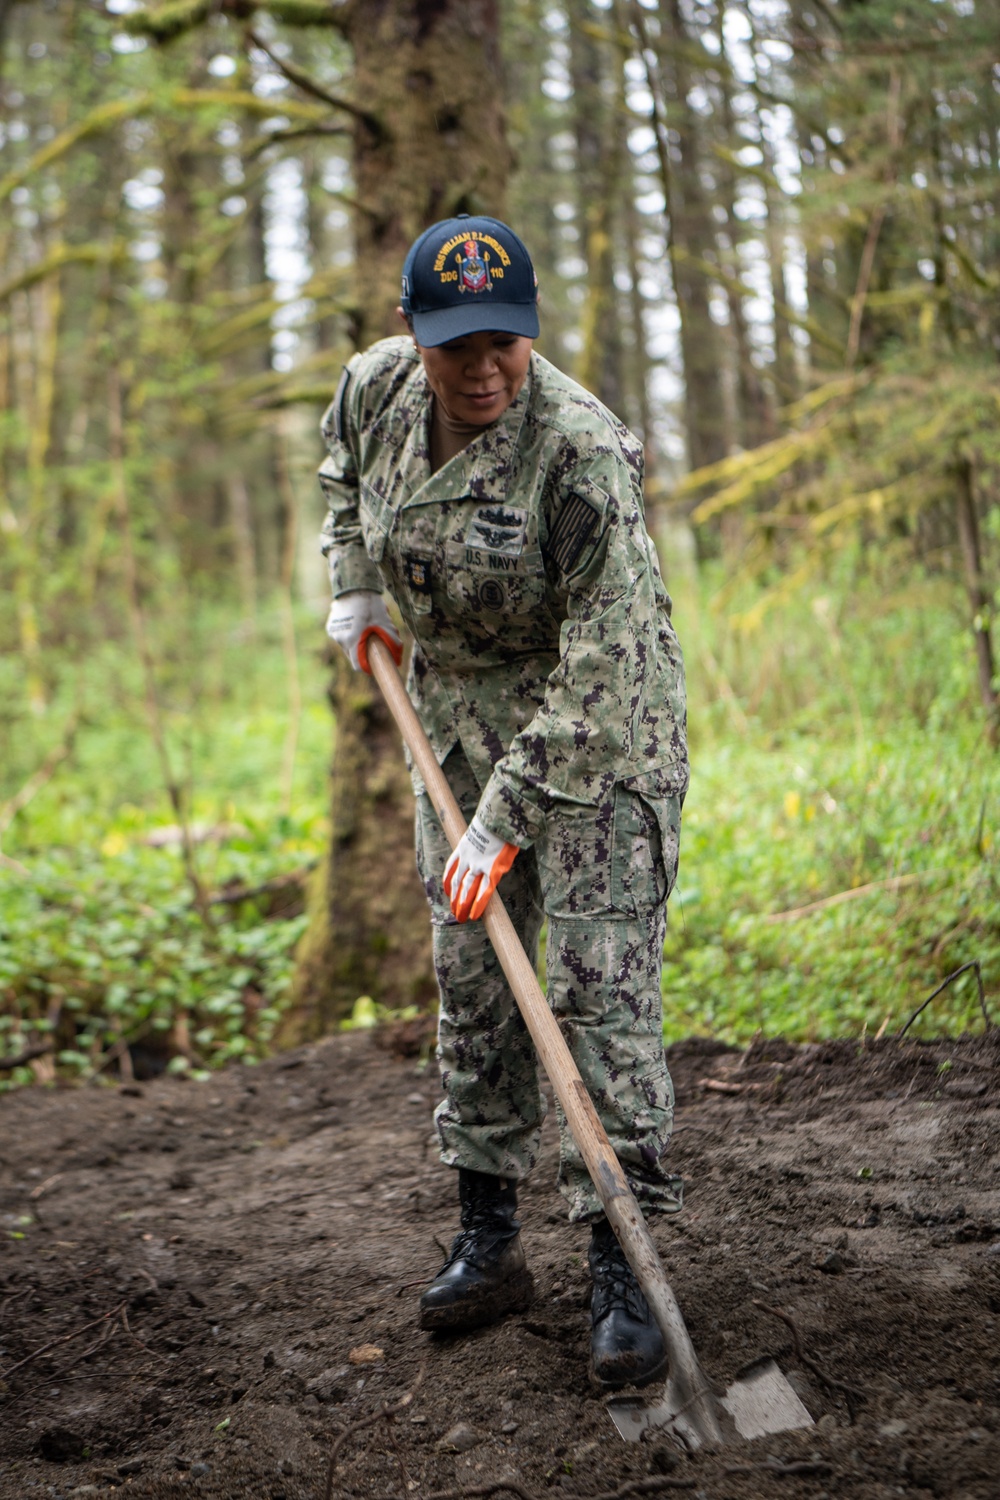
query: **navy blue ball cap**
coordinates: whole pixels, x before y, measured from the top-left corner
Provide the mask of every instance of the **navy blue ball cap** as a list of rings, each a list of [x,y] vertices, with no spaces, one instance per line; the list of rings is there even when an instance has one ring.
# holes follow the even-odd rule
[[[537,308],[537,281],[528,252],[519,237],[503,222],[487,216],[461,215],[436,223],[422,233],[408,251],[402,274],[402,310],[411,321],[418,345],[431,348],[455,338],[481,331],[499,331],[536,338],[539,331]]]

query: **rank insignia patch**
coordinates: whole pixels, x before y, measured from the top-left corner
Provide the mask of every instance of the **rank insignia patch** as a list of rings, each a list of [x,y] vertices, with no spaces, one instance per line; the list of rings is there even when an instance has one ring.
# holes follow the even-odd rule
[[[505,604],[506,595],[503,586],[498,579],[488,578],[479,585],[478,596],[479,603],[485,608],[494,612],[501,610]]]
[[[596,528],[600,517],[597,509],[588,501],[577,495],[571,495],[560,511],[548,543],[548,552],[551,559],[563,574],[571,572]]]
[[[429,559],[408,554],[404,559],[406,581],[410,588],[416,592],[429,595],[431,591],[431,568]]]

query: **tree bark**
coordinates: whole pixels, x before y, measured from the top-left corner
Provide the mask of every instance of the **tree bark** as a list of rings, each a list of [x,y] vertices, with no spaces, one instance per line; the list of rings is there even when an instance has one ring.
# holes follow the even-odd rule
[[[753,357],[748,320],[739,283],[743,274],[739,250],[746,236],[736,211],[739,184],[733,161],[744,141],[738,131],[732,96],[732,77],[729,71],[725,31],[725,7],[719,4],[717,16],[717,36],[720,56],[726,65],[720,70],[719,97],[723,147],[731,154],[722,156],[718,169],[720,206],[724,209],[731,264],[726,286],[730,326],[734,348],[737,438],[743,449],[752,449],[775,434],[773,412]]]
[[[962,459],[956,469],[956,519],[963,560],[967,593],[970,605],[976,654],[980,695],[986,714],[988,736],[992,745],[996,746],[1000,737],[1000,696],[995,685],[997,676],[991,633],[991,601],[984,579],[972,464],[968,459]]]
[[[606,88],[605,57],[592,29],[598,20],[590,0],[575,0],[570,7],[570,75],[572,84],[576,165],[577,222],[581,249],[587,268],[582,323],[583,345],[577,369],[578,380],[616,414],[624,417],[623,360],[619,298],[615,282],[615,226],[620,217],[619,204],[623,168],[624,118],[618,119],[614,96]],[[609,59],[613,67],[618,61],[616,48]]]
[[[355,98],[365,101],[366,117],[357,121],[354,151],[357,316],[356,341],[359,347],[400,329],[394,313],[399,301],[401,267],[410,243],[429,223],[462,212],[504,215],[509,164],[502,106],[497,0],[368,0],[354,11],[346,32],[355,57]]]
[[[723,354],[721,333],[710,312],[710,285],[703,266],[717,254],[711,218],[702,176],[701,122],[690,102],[692,83],[688,59],[693,43],[686,27],[679,0],[661,0],[658,61],[671,140],[663,144],[670,157],[664,183],[671,229],[673,279],[680,321],[680,338],[684,372],[684,404],[689,462],[693,470],[725,458],[730,446],[723,380]]]

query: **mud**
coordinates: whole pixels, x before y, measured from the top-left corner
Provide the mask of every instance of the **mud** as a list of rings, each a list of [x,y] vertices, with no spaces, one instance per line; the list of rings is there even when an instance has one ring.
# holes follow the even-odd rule
[[[456,1227],[454,1176],[438,1164],[430,1125],[437,1075],[410,1055],[407,1036],[352,1034],[199,1084],[166,1078],[125,1087],[23,1091],[0,1098],[0,1496],[260,1497],[264,1500],[322,1500],[336,1444],[332,1494],[380,1499],[481,1493],[503,1481],[537,1497],[683,1492],[709,1500],[886,1500],[895,1495],[980,1500],[1000,1496],[1000,1046],[996,1038],[789,1047],[760,1041],[746,1055],[695,1041],[671,1049],[680,1107],[672,1157],[688,1183],[685,1213],[653,1230],[705,1370],[722,1386],[759,1355],[775,1355],[817,1421],[814,1428],[689,1458],[665,1440],[625,1446],[588,1379],[586,1233],[567,1225],[555,1187],[555,1122],[547,1122],[544,1160],[521,1194],[524,1240],[538,1291],[531,1309],[467,1336],[430,1336],[416,1328],[416,1300]],[[377,1414],[411,1396],[391,1419]]]

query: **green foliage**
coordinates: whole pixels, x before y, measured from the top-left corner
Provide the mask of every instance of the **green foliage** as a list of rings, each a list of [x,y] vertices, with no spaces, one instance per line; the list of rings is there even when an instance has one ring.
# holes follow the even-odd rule
[[[268,923],[251,899],[213,929],[205,927],[179,878],[175,853],[131,848],[116,857],[90,847],[36,861],[27,879],[0,871],[0,987],[8,1012],[0,1017],[0,1032],[27,1042],[55,1030],[58,1063],[69,1072],[89,1073],[101,1064],[106,1050],[123,1039],[186,1065],[209,1066],[238,1057],[255,1059],[271,1040],[290,977],[294,946],[305,919]],[[264,845],[253,858],[246,847],[220,867],[273,868],[276,851]],[[178,1021],[182,1018],[194,1048],[190,1059],[177,1050]],[[111,835],[104,846],[117,847]]]
[[[839,577],[837,589],[801,594],[761,616],[749,587],[736,600],[681,587],[676,615],[688,658],[693,775],[685,810],[680,877],[672,900],[664,976],[666,1030],[670,1039],[697,1032],[745,1042],[758,1028],[800,1040],[901,1026],[929,992],[964,962],[980,959],[988,995],[1000,982],[1000,850],[996,838],[1000,766],[977,721],[974,678],[949,588],[933,579],[891,591],[866,578]],[[916,1029],[953,1032],[982,1022],[972,974],[947,990],[920,1019]]]
[[[227,898],[210,904],[208,923],[200,916],[144,711],[141,676],[129,651],[106,641],[93,659],[77,662],[86,710],[69,758],[17,815],[4,841],[0,880],[0,1054],[14,1054],[54,1030],[59,1070],[80,1076],[115,1062],[107,1053],[123,1041],[172,1059],[173,1069],[203,1069],[237,1057],[251,1062],[267,1050],[286,999],[296,944],[305,922],[300,898],[287,916],[268,890],[239,902],[230,897],[314,864],[327,836],[324,797],[330,726],[319,651],[301,652],[304,699],[293,779],[285,780],[289,719],[286,662],[271,616],[263,615],[253,640],[233,609],[204,605],[184,622],[160,621],[158,687],[168,728],[168,754],[184,771],[183,807],[197,838],[195,873],[204,891]],[[44,759],[50,727],[22,713],[15,721],[0,786],[0,809]],[[318,620],[303,614],[299,631],[322,638]],[[0,1077],[16,1084],[33,1076],[28,1068]]]
[[[170,0],[152,9],[137,10],[124,18],[124,24],[128,32],[134,35],[149,35],[161,43],[170,42],[205,20],[211,12],[210,0]]]

